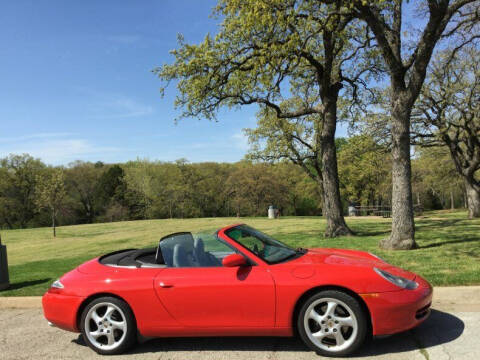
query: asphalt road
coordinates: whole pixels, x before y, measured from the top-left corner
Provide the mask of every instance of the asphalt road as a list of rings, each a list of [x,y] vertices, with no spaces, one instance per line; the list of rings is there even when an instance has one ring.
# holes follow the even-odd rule
[[[480,353],[480,341],[478,341],[478,332],[480,328],[480,311],[476,308],[463,311],[447,311],[433,310],[429,319],[415,330],[381,339],[376,339],[362,349],[355,359],[386,359],[393,360],[400,359],[417,360],[470,359],[478,360]],[[299,340],[292,338],[177,338],[173,339],[154,339],[139,345],[127,354],[115,357],[115,359],[210,359],[247,360],[260,359],[321,359],[314,353],[307,350]],[[66,332],[56,328],[49,327],[43,317],[41,309],[5,309],[0,309],[0,359],[106,359],[98,355],[88,348],[79,334]]]

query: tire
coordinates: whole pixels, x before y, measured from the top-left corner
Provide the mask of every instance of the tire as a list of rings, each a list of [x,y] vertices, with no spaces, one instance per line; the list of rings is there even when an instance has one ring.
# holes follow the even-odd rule
[[[305,344],[319,355],[331,357],[331,356],[338,357],[349,355],[356,351],[364,342],[367,336],[368,330],[368,318],[360,303],[353,297],[344,292],[336,290],[325,290],[317,293],[308,298],[302,305],[299,312],[297,320],[297,328],[299,336]]]
[[[136,343],[137,333],[136,322],[132,311],[127,303],[117,298],[111,297],[101,297],[90,302],[83,311],[81,317],[80,328],[84,339],[89,347],[99,354],[104,355],[113,355],[123,353],[132,347]]]

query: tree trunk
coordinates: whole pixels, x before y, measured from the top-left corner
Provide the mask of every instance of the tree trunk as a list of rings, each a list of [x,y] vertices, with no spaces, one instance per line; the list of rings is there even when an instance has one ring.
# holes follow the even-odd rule
[[[451,210],[454,210],[455,208],[454,195],[453,190],[450,190],[450,200]]]
[[[467,197],[468,215],[470,219],[476,218],[480,218],[480,188],[474,184],[473,184],[467,180],[465,180],[465,184]]]
[[[55,214],[55,210],[53,210],[52,213],[52,219],[53,233],[53,237],[56,237],[56,227],[55,216],[56,218]]]
[[[324,208],[323,212],[327,222],[325,237],[335,237],[345,235],[351,235],[352,231],[347,226],[344,219],[339,188],[339,184],[335,140],[335,136],[337,117],[336,92],[331,91],[327,99],[323,100],[325,111],[324,120],[321,135],[321,144],[322,178]]]
[[[416,247],[414,236],[415,232],[411,180],[410,143],[410,116],[412,107],[405,91],[392,91],[392,131],[391,129],[392,142],[392,231],[389,237],[384,239],[380,243],[380,247],[393,250],[398,249],[411,249]]]

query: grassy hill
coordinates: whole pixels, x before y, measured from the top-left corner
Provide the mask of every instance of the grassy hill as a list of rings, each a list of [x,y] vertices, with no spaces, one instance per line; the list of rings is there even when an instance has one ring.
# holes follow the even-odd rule
[[[0,296],[41,295],[53,280],[90,258],[112,251],[124,248],[150,247],[155,246],[161,236],[178,231],[213,231],[225,225],[241,222],[247,223],[295,247],[332,247],[360,249],[373,252],[393,264],[421,274],[435,285],[461,285],[480,284],[480,219],[468,220],[465,212],[432,212],[416,219],[417,230],[416,237],[419,246],[417,250],[389,252],[378,249],[378,241],[383,237],[387,236],[390,228],[390,220],[379,218],[347,218],[348,225],[356,232],[358,236],[333,239],[323,239],[325,220],[319,217],[286,217],[276,220],[269,220],[265,218],[218,218],[150,220],[68,226],[58,228],[56,238],[52,237],[51,228],[43,228],[1,231],[3,243],[7,245],[11,286],[9,290],[0,292]]]

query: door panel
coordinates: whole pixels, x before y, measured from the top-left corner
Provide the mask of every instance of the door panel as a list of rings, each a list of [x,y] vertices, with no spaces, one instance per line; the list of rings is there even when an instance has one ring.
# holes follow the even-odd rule
[[[275,296],[274,283],[270,273],[262,266],[250,266],[248,267],[232,267],[166,268],[159,273],[155,280],[155,289],[160,299],[171,315],[181,324],[188,327],[273,327],[275,314]]]

